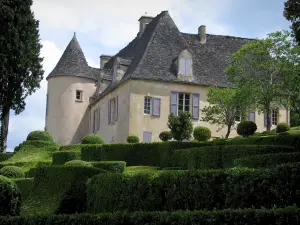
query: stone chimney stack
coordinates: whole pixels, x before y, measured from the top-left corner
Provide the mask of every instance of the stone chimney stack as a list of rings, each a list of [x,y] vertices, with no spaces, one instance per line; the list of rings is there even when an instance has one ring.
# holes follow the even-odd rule
[[[112,56],[105,55],[101,55],[100,58],[100,69],[103,69],[105,64],[106,63],[110,60]]]
[[[146,27],[153,19],[153,17],[146,16],[142,16],[138,21],[140,22],[139,29],[139,36],[140,38],[143,33]]]
[[[201,43],[204,44],[206,43],[206,27],[205,25],[201,25],[198,29],[198,33],[199,37]]]

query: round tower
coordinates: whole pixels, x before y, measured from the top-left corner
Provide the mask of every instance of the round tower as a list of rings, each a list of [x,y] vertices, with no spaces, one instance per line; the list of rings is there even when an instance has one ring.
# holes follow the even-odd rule
[[[89,112],[88,108],[89,104],[89,99],[95,92],[98,69],[89,67],[83,52],[78,42],[75,33],[74,36],[68,45],[56,66],[47,78],[48,83],[47,94],[46,119],[46,124],[45,129],[53,136],[54,141],[61,145],[80,143],[82,137],[88,134],[89,126]]]

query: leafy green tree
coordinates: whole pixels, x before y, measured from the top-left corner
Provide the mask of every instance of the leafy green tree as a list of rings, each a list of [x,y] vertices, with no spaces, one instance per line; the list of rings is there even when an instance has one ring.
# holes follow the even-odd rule
[[[40,55],[41,46],[39,36],[39,22],[35,20],[33,12],[31,10],[32,0],[2,0],[0,3],[0,22],[1,26],[0,33],[0,81],[1,85],[0,94],[0,107],[1,111],[0,115],[1,127],[1,143],[0,147],[2,151],[5,151],[8,132],[9,114],[10,109],[14,110],[17,115],[24,110],[26,105],[25,98],[35,92],[40,86],[40,82],[43,78],[42,59]]]
[[[295,39],[299,46],[300,44],[300,0],[289,0],[284,3],[284,15],[286,19],[292,23],[291,29],[293,30],[293,35],[295,38]]]
[[[291,39],[290,33],[286,31],[279,31],[274,33],[269,34],[267,38],[260,40],[254,40],[250,41],[235,53],[233,55],[232,62],[226,70],[230,81],[238,88],[248,93],[254,101],[254,105],[257,110],[266,114],[267,120],[267,130],[270,131],[271,125],[270,115],[273,108],[281,107],[283,106],[288,107],[291,98],[299,94],[293,83],[298,75],[299,69],[299,48]]]
[[[235,124],[237,120],[241,120],[243,115],[246,111],[252,100],[247,96],[249,96],[246,91],[241,92],[240,90],[231,88],[225,88],[211,87],[207,95],[207,101],[209,105],[203,108],[201,112],[203,113],[202,121],[211,123],[212,124],[216,124],[220,126],[220,129],[227,127],[227,130],[225,138],[228,138],[232,129],[234,129]]]
[[[180,112],[178,116],[176,116],[172,114],[169,115],[168,122],[168,126],[171,131],[172,134],[174,139],[178,141],[186,140],[190,140],[192,132],[193,132],[193,127],[191,119],[191,114],[188,112]]]

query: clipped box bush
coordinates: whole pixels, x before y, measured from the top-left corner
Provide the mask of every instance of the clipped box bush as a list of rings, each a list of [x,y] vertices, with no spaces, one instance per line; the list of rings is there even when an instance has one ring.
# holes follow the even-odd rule
[[[0,175],[10,178],[24,178],[25,176],[24,172],[23,171],[20,167],[14,166],[4,166],[4,167],[0,169]]]
[[[91,162],[93,166],[98,168],[106,170],[112,172],[123,173],[126,167],[126,162],[124,161],[102,161],[98,162]]]
[[[85,146],[81,144],[71,144],[73,145],[68,145],[60,146],[59,151],[80,151],[82,146]]]
[[[131,135],[127,137],[127,142],[130,143],[139,143],[139,138],[138,137],[134,135]]]
[[[0,162],[6,161],[7,160],[14,155],[12,154],[14,153],[10,153],[6,152],[7,153],[0,153]]]
[[[254,168],[267,168],[276,166],[282,164],[298,162],[300,162],[300,152],[296,152],[292,153],[278,153],[268,154],[258,155],[247,157],[236,159],[234,161],[234,165],[236,166]]]
[[[219,169],[232,167],[234,164],[234,160],[238,158],[256,155],[260,155],[268,153],[295,152],[295,149],[291,147],[281,146],[273,146],[251,145],[242,145],[234,146],[232,145],[226,146],[220,145],[222,146],[216,146],[195,148],[180,150],[176,150],[173,155],[172,160],[173,166],[180,167],[187,169]]]
[[[89,167],[93,165],[89,162],[84,161],[80,160],[72,160],[67,162],[63,165],[68,166],[77,166],[86,167],[84,166]]]
[[[135,174],[131,175],[108,173],[95,176],[89,180],[87,192],[88,206],[88,212],[93,213],[123,211],[133,212],[136,211],[153,211],[200,210],[226,209],[255,208],[270,208],[274,206],[283,207],[290,205],[300,206],[300,197],[298,193],[300,190],[300,163],[282,165],[273,169],[263,169],[259,170],[240,168],[225,170],[204,170],[182,171],[165,171]]]
[[[276,128],[276,133],[281,133],[286,132],[290,130],[290,126],[286,123],[279,123]]]
[[[38,140],[39,141],[46,141],[53,142],[53,139],[50,133],[46,131],[40,131],[36,130],[38,131],[33,131],[29,133],[26,139],[28,141]]]
[[[21,195],[19,190],[16,184],[8,178],[0,175],[0,216],[14,216],[19,215],[20,211],[21,201]],[[4,223],[0,223],[1,224],[6,224]]]
[[[17,146],[15,147],[14,152],[17,152],[21,150],[36,148],[42,148],[48,151],[56,151],[60,148],[59,147],[55,142],[48,141],[36,140],[28,140],[23,142]]]
[[[67,162],[73,160],[80,160],[80,157],[81,153],[77,151],[61,151],[57,152],[54,152],[52,158],[52,164],[55,165],[63,165]]]
[[[242,136],[244,137],[248,137],[253,135],[256,132],[257,128],[257,124],[256,126],[255,122],[251,121],[243,121],[239,123],[237,127],[237,133]]]
[[[83,138],[81,142],[81,144],[104,144],[104,142],[103,138],[99,135],[93,134],[89,134],[91,135],[87,135],[84,137]]]
[[[159,136],[160,140],[165,141],[163,142],[171,140],[173,137],[172,133],[169,131],[164,131],[160,133]]]
[[[211,133],[210,129],[206,127],[199,126],[195,128],[193,134],[194,138],[199,141],[208,141],[211,137]]]
[[[13,179],[14,182],[17,186],[21,194],[21,199],[26,199],[31,193],[33,189],[34,179],[32,178],[16,178],[18,179]]]

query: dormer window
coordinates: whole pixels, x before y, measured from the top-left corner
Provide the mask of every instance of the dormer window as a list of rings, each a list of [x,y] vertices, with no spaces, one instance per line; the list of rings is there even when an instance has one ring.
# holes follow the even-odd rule
[[[81,102],[83,101],[83,91],[81,90],[76,90],[76,101]]]
[[[193,62],[191,53],[186,49],[179,54],[178,59],[178,77],[182,79],[191,79],[193,76]]]

